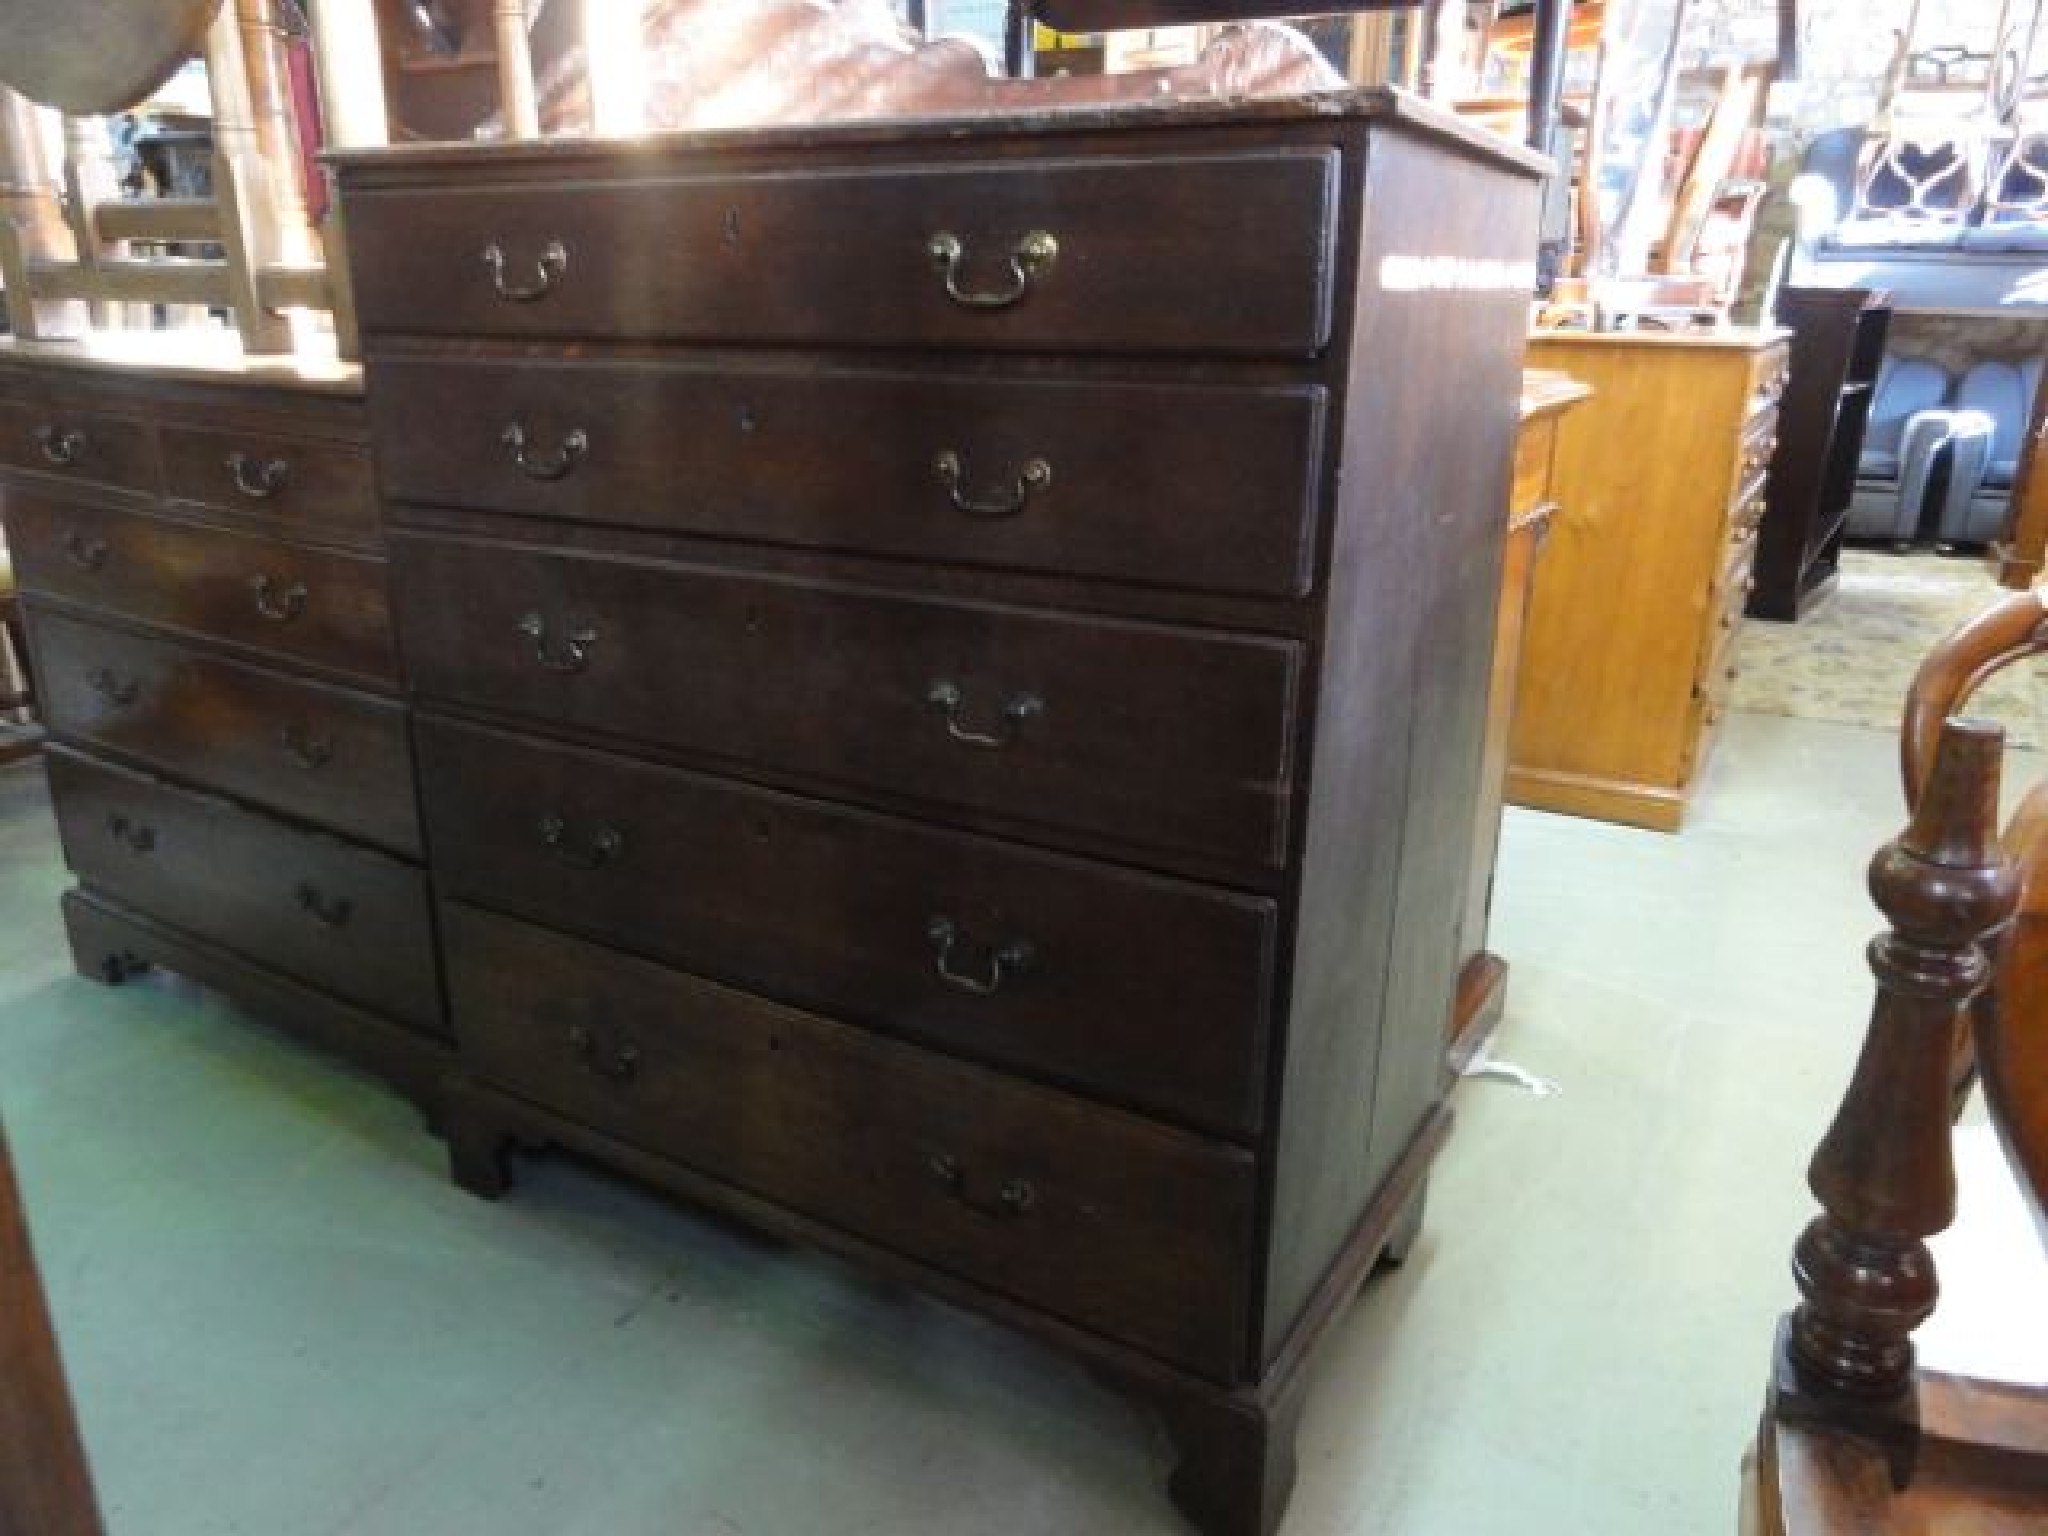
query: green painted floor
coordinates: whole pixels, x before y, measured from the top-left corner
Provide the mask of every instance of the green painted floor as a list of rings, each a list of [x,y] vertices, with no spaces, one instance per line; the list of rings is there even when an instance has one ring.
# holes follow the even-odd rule
[[[589,1169],[532,1159],[507,1202],[488,1206],[455,1191],[411,1110],[373,1084],[174,983],[107,989],[71,976],[55,905],[65,882],[37,766],[0,770],[0,1090],[111,1536],[1148,1536],[1181,1530],[1162,1497],[1166,1445],[1145,1418],[1064,1362],[991,1326],[668,1205]],[[1560,1083],[1548,1098],[1494,1079],[1464,1083],[1421,1246],[1405,1270],[1374,1282],[1339,1328],[1310,1400],[1290,1536],[1723,1536],[1732,1529],[1738,1455],[1754,1424],[1774,1318],[1791,1296],[1785,1256],[1809,1210],[1802,1169],[1844,1083],[1869,1001],[1861,948],[1878,922],[1861,889],[1864,861],[1901,820],[1889,737],[1847,727],[1738,715],[1720,746],[1695,822],[1680,838],[1511,812],[1500,869],[1495,940],[1515,968],[1498,1054]]]

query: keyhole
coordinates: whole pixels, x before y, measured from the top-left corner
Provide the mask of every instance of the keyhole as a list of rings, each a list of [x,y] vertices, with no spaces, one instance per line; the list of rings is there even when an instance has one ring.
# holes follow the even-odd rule
[[[758,418],[752,405],[743,403],[740,407],[738,413],[738,428],[744,434],[752,434],[758,429]]]
[[[751,822],[751,831],[756,840],[765,843],[771,840],[772,830],[769,820],[764,816],[756,815]]]
[[[746,631],[750,634],[757,634],[761,626],[760,612],[757,607],[750,605],[746,611],[745,620]]]
[[[737,209],[727,209],[724,215],[723,226],[723,241],[729,247],[737,247],[740,242],[740,219]]]

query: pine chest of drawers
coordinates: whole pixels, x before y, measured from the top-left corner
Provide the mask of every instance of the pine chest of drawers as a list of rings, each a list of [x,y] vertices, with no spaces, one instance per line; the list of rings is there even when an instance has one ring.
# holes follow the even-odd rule
[[[503,1189],[507,1143],[553,1143],[872,1264],[1070,1348],[1163,1409],[1184,1453],[1175,1496],[1212,1533],[1268,1532],[1285,1504],[1306,1358],[1374,1262],[1411,1235],[1444,1116],[1442,1042],[1459,956],[1535,214],[1535,165],[1393,95],[1249,109],[1160,108],[1039,118],[357,154],[340,162],[391,560],[397,641],[417,709],[420,785],[460,1063],[446,1109],[457,1177],[483,1194]]]
[[[66,857],[79,882],[64,904],[79,969],[113,982],[153,963],[211,985],[378,1070],[431,1106],[451,1059],[383,549],[359,378],[353,370],[134,362],[134,353],[24,344],[0,350],[0,511],[23,590],[49,740],[49,775]],[[208,355],[207,339],[168,335],[152,356]]]

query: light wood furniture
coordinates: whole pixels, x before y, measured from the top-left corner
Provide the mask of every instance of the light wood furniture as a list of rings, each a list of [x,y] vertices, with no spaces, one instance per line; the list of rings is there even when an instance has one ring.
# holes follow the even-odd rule
[[[163,333],[92,348],[23,343],[0,345],[0,508],[26,600],[52,793],[67,860],[80,882],[64,905],[80,971],[113,982],[157,964],[235,996],[311,1038],[358,1058],[430,1107],[449,1058],[421,850],[411,745],[386,594],[384,549],[358,370],[338,365],[252,364],[229,353],[209,362],[192,337]]]
[[[340,161],[405,674],[415,695],[424,813],[460,1059],[445,1111],[456,1177],[482,1195],[504,1191],[510,1144],[558,1144],[1033,1331],[1161,1407],[1183,1453],[1173,1495],[1211,1536],[1267,1536],[1292,1483],[1293,1431],[1315,1346],[1378,1259],[1405,1251],[1446,1119],[1444,1054],[1477,800],[1540,161],[1393,92],[1296,102],[1160,104],[911,125],[878,123],[350,155]]]
[[[1493,645],[1480,797],[1461,934],[1465,954],[1450,1022],[1450,1060],[1455,1069],[1468,1063],[1502,1015],[1508,969],[1505,961],[1486,947],[1508,767],[1510,740],[1530,594],[1538,560],[1556,508],[1551,489],[1561,419],[1592,394],[1589,387],[1565,375],[1534,370],[1524,373],[1519,430],[1508,507],[1508,532]]]
[[[1734,642],[1744,611],[1787,357],[1785,332],[1733,328],[1705,335],[1646,332],[1538,334],[1530,341],[1530,364],[1565,372],[1593,386],[1594,398],[1561,425],[1554,483],[1561,509],[1535,580],[1514,725],[1508,796],[1516,804],[1675,832],[1713,740],[1732,683]]]

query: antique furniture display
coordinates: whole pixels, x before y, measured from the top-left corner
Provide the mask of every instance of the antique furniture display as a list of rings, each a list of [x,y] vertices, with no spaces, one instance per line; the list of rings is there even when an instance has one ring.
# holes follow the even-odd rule
[[[1778,445],[1771,461],[1763,520],[1759,526],[1750,616],[1792,622],[1834,587],[1875,385],[1883,357],[1890,312],[1885,295],[1868,290],[1786,287],[1779,291],[1775,317],[1793,333],[1786,391],[1779,405]]]
[[[1976,1281],[1969,1267],[1946,1273],[1950,1254],[2001,1270],[1997,1287],[1975,1287],[1978,1299],[2027,1297],[2026,1273],[2039,1277],[2048,1181],[2048,1045],[2043,884],[2048,865],[2048,787],[2035,785],[2001,835],[1997,827],[2002,729],[1957,713],[1990,672],[2043,651],[2048,619],[2038,594],[2009,596],[1940,645],[1914,681],[1901,741],[1911,825],[1872,862],[1871,889],[1892,927],[1868,951],[1879,992],[1856,1072],[1808,1173],[1822,1210],[1797,1241],[1793,1266],[1802,1302],[1779,1326],[1772,1378],[1744,1497],[1745,1527],[1766,1536],[1952,1531],[2014,1536],[2048,1527],[2048,1403],[2019,1318],[1969,1317],[1944,1342],[1970,1351],[1977,1369],[1945,1372],[1922,1360],[1915,1341],[1958,1303],[1936,1306],[1942,1290]],[[2006,1220],[1973,1245],[1944,1251],[1940,1276],[1927,1240],[1950,1226],[1957,1214],[1957,1042],[1980,1063],[1991,1119],[2002,1138],[2015,1192]],[[1970,1169],[1980,1179],[2006,1172],[1994,1162]]]
[[[1450,1021],[1450,1056],[1454,1068],[1467,1064],[1502,1015],[1507,977],[1507,962],[1486,948],[1507,775],[1511,731],[1530,594],[1539,557],[1556,507],[1551,495],[1558,431],[1562,419],[1592,391],[1566,375],[1533,370],[1524,374],[1519,432],[1508,504],[1508,533],[1494,638],[1480,794],[1462,932],[1465,955]]]
[[[359,374],[345,367],[231,362],[136,369],[134,349],[16,346],[0,349],[0,507],[28,610],[51,787],[67,860],[80,884],[65,897],[65,916],[81,972],[115,982],[150,963],[187,975],[377,1069],[429,1105],[448,1058],[405,712],[401,699]]]
[[[1293,1431],[1315,1342],[1379,1257],[1404,1250],[1446,1121],[1443,1046],[1472,850],[1539,162],[1391,92],[1300,103],[1142,105],[1056,114],[355,154],[340,159],[404,669],[415,698],[424,816],[460,1061],[444,1112],[457,1178],[486,1196],[505,1188],[507,1143],[553,1143],[908,1280],[1070,1349],[1161,1408],[1183,1451],[1174,1497],[1216,1536],[1271,1532],[1291,1487]]]
[[[1559,512],[1534,585],[1513,732],[1508,796],[1516,804],[1675,832],[1706,759],[1732,683],[1734,644],[1746,603],[1788,355],[1782,331],[1731,328],[1701,335],[1649,332],[1537,334],[1530,343],[1531,364],[1563,371],[1593,386],[1594,398],[1561,424],[1554,484]]]

